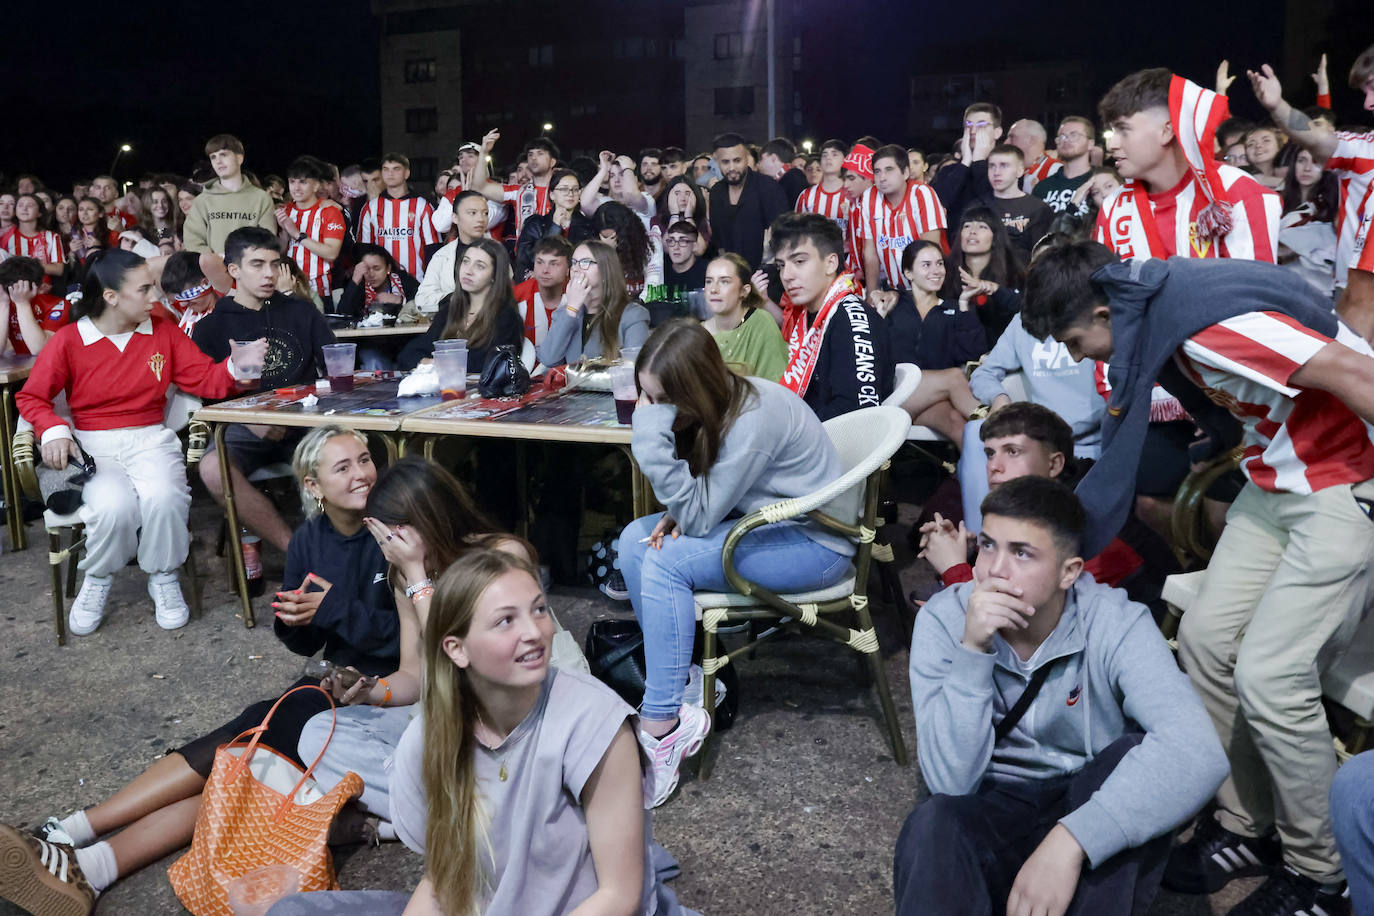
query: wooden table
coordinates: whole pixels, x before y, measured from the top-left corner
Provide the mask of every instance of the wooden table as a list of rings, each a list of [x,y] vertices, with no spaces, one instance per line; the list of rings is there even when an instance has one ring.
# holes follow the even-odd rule
[[[630,452],[632,428],[617,422],[614,400],[609,392],[575,390],[544,395],[537,390],[520,402],[470,400],[449,402],[407,415],[401,422],[401,432],[408,437],[424,437],[424,452],[427,458],[432,454],[435,436],[460,436],[517,440],[517,482],[522,507],[527,505],[525,489],[528,480],[524,444],[532,442],[604,444],[615,446],[625,454],[630,464],[633,511],[637,518],[654,510],[653,493]]]
[[[0,456],[0,475],[2,479],[5,504],[5,518],[12,550],[24,550],[27,544],[18,478],[12,455],[12,443],[16,431],[17,413],[14,402],[14,388],[28,378],[36,358],[32,357],[9,356],[0,358],[0,436],[3,452]]]
[[[348,341],[360,339],[405,337],[422,334],[428,331],[430,327],[429,321],[416,324],[360,328],[356,327],[350,327],[337,329],[333,332],[336,339],[340,341]]]
[[[232,565],[241,600],[245,627],[254,627],[255,619],[248,591],[242,553],[238,546],[239,525],[228,455],[223,441],[229,424],[258,424],[302,428],[312,428],[332,424],[377,434],[383,439],[390,461],[400,453],[395,434],[399,431],[401,418],[410,412],[442,405],[438,396],[397,398],[398,380],[373,380],[359,376],[352,391],[325,393],[311,408],[300,404],[302,396],[279,395],[271,390],[199,408],[192,418],[211,424],[220,467],[226,517],[230,533]]]

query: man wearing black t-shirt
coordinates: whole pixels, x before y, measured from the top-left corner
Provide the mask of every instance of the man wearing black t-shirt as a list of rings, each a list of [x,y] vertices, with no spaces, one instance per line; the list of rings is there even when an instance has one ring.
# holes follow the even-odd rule
[[[987,162],[988,179],[993,191],[992,209],[1002,220],[1014,253],[1023,267],[1027,264],[1034,244],[1048,232],[1053,216],[1046,203],[1020,189],[1020,178],[1024,170],[1024,156],[1020,149],[1009,144],[996,145],[989,154]]]
[[[809,186],[804,171],[791,164],[796,155],[795,147],[788,139],[779,137],[769,141],[761,150],[758,171],[776,180],[781,186],[789,208],[794,207],[797,199]]]
[[[1068,212],[1079,217],[1086,217],[1089,208],[1086,200],[1076,206],[1071,202],[1075,192],[1090,179],[1092,172],[1090,154],[1095,138],[1095,127],[1091,120],[1078,116],[1068,116],[1061,122],[1056,139],[1056,152],[1063,165],[1061,170],[1036,184],[1032,195],[1046,203],[1054,214]]]
[[[694,224],[686,220],[680,220],[670,225],[664,237],[665,260],[664,267],[664,283],[668,290],[668,298],[675,300],[685,298],[686,292],[705,288],[706,259],[696,257],[694,249],[699,237],[699,232]]]
[[[724,177],[711,188],[709,198],[713,242],[719,249],[739,253],[755,270],[761,266],[768,229],[777,216],[790,210],[782,188],[771,178],[752,171],[748,165],[748,155],[743,138],[739,134],[728,133],[717,137],[713,145],[713,156]]]

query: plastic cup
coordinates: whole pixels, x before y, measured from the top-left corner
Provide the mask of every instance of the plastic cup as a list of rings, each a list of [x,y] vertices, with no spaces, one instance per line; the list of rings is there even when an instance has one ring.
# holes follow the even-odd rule
[[[467,350],[467,339],[445,339],[443,340],[435,340],[433,348],[433,352],[437,353],[443,350],[452,349],[456,349]]]
[[[326,368],[332,391],[338,392],[351,391],[353,387],[353,377],[356,364],[356,343],[336,343],[322,347]]]
[[[231,360],[241,376],[235,379],[236,390],[243,392],[255,390],[259,387],[263,364],[261,357],[246,357],[243,349],[255,341],[248,341],[230,340]]]
[[[228,883],[226,890],[229,904],[235,916],[264,916],[273,905],[282,899],[298,892],[302,877],[297,869],[288,865],[272,865],[253,870]]]
[[[630,425],[638,396],[635,380],[635,371],[633,365],[617,364],[609,368],[612,391],[616,406],[618,422],[624,425]]]
[[[445,401],[466,397],[467,363],[468,351],[465,347],[434,350],[434,362],[441,396]]]
[[[630,348],[621,348],[620,353],[619,361],[630,366],[634,366],[641,348],[636,347]]]
[[[701,322],[711,318],[711,313],[706,298],[704,289],[689,290],[685,295],[689,314]]]

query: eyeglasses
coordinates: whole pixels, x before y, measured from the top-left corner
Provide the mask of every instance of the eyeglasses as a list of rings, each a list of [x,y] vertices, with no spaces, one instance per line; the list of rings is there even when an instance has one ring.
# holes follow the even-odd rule
[[[665,243],[671,247],[679,247],[693,244],[695,240],[687,237],[670,237],[665,239]]]
[[[591,257],[580,259],[571,259],[569,263],[570,267],[582,270],[588,269],[596,263],[595,259]]]
[[[1249,162],[1244,154],[1232,154],[1224,157],[1224,160],[1228,163],[1235,165]]]
[[[567,193],[576,194],[580,192],[580,188],[576,186],[565,186],[561,185],[553,189],[557,193]]]
[[[1079,131],[1074,132],[1061,133],[1057,135],[1056,140],[1060,141],[1080,139],[1086,139],[1086,133]]]

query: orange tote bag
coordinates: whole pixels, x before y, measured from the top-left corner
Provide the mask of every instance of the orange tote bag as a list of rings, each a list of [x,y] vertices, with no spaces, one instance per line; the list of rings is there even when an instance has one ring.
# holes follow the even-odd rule
[[[204,789],[191,847],[168,871],[173,889],[184,906],[196,916],[233,916],[226,890],[228,884],[248,872],[270,865],[290,865],[301,874],[300,892],[339,889],[327,841],[333,819],[344,804],[361,794],[364,785],[357,773],[349,772],[330,792],[322,792],[311,776],[325,749],[304,772],[296,763],[259,742],[273,715],[286,697],[299,690],[319,690],[329,696],[322,688],[312,685],[295,688],[282,696],[259,725],[217,749],[212,771]]]

